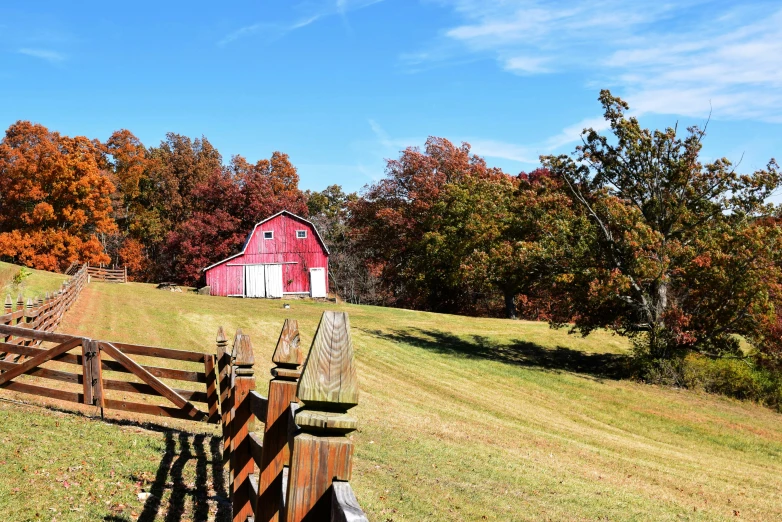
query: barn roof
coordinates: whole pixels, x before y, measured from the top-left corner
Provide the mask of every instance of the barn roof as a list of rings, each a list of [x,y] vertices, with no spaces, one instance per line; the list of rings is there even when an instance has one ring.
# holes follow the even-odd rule
[[[304,222],[311,226],[319,242],[325,251],[327,255],[330,255],[328,248],[319,233],[319,232],[312,222],[287,210],[283,210],[255,224],[252,230],[248,235],[240,252],[204,268],[201,271],[205,271],[244,254],[252,236],[253,236],[259,226],[283,214],[284,214]]]

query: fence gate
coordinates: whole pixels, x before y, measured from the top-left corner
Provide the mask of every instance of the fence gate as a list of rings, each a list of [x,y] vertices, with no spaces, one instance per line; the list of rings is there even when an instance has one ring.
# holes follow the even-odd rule
[[[214,423],[219,420],[214,355],[166,348],[96,340],[83,337],[39,331],[16,326],[0,325],[0,370],[0,388],[108,409]],[[157,366],[154,359],[175,360],[177,366],[191,366],[187,369]],[[73,366],[81,366],[80,371],[73,372]],[[161,379],[177,382],[169,385]],[[193,403],[202,403],[206,406],[200,408]],[[136,355],[140,362],[131,357]]]

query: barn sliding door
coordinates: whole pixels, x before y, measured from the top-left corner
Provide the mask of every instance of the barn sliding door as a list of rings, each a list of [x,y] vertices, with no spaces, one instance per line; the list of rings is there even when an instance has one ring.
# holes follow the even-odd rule
[[[311,297],[318,298],[323,298],[327,297],[326,280],[326,273],[325,268],[310,268],[310,279]]]
[[[266,297],[266,284],[264,265],[247,265],[244,267],[245,281],[245,297]]]
[[[265,279],[266,297],[273,298],[283,298],[282,268],[281,264],[265,265]]]

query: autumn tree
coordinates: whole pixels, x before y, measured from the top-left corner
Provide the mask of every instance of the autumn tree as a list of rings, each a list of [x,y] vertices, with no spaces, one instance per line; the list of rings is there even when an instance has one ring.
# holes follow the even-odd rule
[[[414,308],[452,312],[467,312],[475,299],[460,276],[460,266],[467,249],[470,223],[464,219],[464,212],[472,203],[464,200],[470,191],[454,189],[458,185],[479,180],[508,179],[499,169],[488,167],[483,159],[470,153],[470,145],[456,146],[446,139],[429,137],[423,151],[411,147],[402,152],[399,159],[388,161],[385,178],[370,187],[351,207],[350,225],[357,245],[365,254],[368,267],[381,278],[390,303]]]
[[[162,252],[164,258],[170,262],[169,279],[195,286],[200,281],[203,268],[240,250],[245,239],[256,223],[282,210],[286,210],[302,216],[307,216],[306,198],[298,186],[298,173],[286,154],[275,151],[270,159],[263,159],[252,165],[240,156],[234,156],[228,166],[214,169],[206,178],[194,186],[188,198],[190,214],[167,234]]]
[[[676,128],[652,131],[641,127],[636,118],[626,116],[627,104],[604,90],[599,97],[612,134],[605,136],[592,129],[584,130],[583,143],[572,156],[543,156],[543,164],[563,182],[573,203],[589,221],[590,227],[574,236],[566,256],[552,257],[552,281],[557,282],[555,298],[563,304],[561,320],[572,319],[577,329],[585,334],[601,326],[632,337],[641,353],[653,361],[668,361],[694,350],[712,356],[744,357],[737,340],[742,336],[763,351],[762,333],[777,322],[779,301],[778,287],[780,280],[780,227],[762,218],[774,209],[765,201],[781,183],[777,166],[772,160],[766,169],[750,174],[738,174],[731,162],[723,158],[704,165],[699,158],[705,131],[693,126],[680,138]]]
[[[63,270],[73,261],[99,263],[109,261],[98,238],[98,234],[111,233],[117,228],[113,220],[110,196],[115,187],[101,169],[101,152],[99,144],[84,137],[71,138],[48,130],[42,125],[19,121],[9,127],[0,143],[0,255],[11,261],[42,269]]]

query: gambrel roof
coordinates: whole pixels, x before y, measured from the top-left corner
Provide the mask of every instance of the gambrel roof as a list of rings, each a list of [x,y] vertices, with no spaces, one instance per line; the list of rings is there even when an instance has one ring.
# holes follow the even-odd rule
[[[202,269],[202,271],[205,271],[232,259],[244,255],[252,237],[260,226],[269,221],[283,214],[301,221],[309,225],[315,233],[315,235],[327,255],[330,255],[329,251],[319,232],[312,222],[295,214],[286,210],[283,210],[255,224],[252,230],[248,235],[240,252]]]

